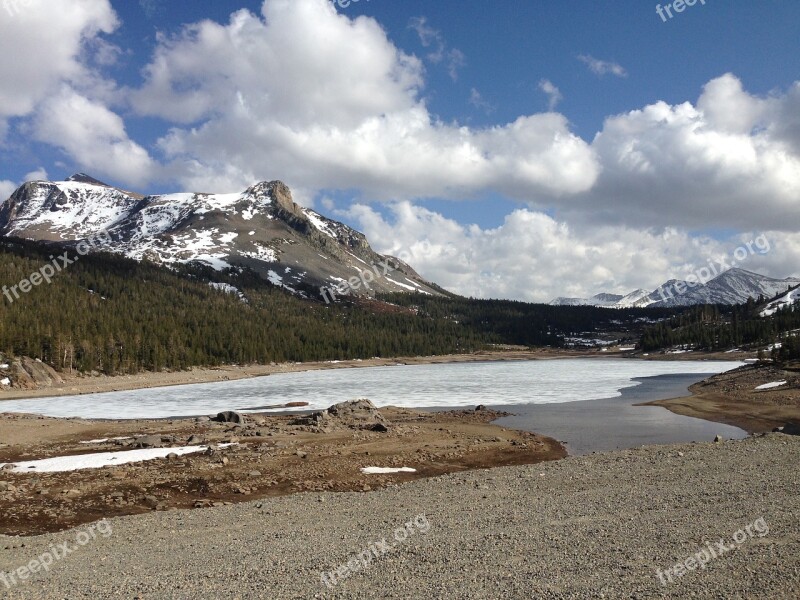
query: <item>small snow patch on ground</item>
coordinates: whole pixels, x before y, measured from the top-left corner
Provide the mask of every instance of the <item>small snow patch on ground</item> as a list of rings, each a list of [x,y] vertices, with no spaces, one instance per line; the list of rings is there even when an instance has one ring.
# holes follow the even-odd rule
[[[14,467],[12,472],[19,473],[42,473],[67,472],[85,469],[96,469],[108,466],[113,466],[164,458],[173,453],[179,456],[194,453],[207,451],[208,446],[188,446],[184,447],[143,449],[125,451],[96,453],[57,457],[39,460],[11,463]],[[226,447],[234,444],[220,444],[219,447]],[[0,463],[0,468],[6,465]]]
[[[787,382],[784,379],[783,381],[779,381],[763,384],[756,387],[755,390],[761,390],[774,388],[786,385]]]
[[[380,467],[365,467],[360,469],[362,473],[367,474],[388,474],[406,472],[411,473],[416,472],[416,469],[407,467],[396,468]]]

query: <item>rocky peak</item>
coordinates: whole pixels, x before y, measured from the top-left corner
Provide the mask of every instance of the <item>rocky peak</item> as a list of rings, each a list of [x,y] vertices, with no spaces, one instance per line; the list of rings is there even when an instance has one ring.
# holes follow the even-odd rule
[[[75,173],[64,181],[82,183],[100,186],[109,188],[111,186],[92,177],[84,173]]]

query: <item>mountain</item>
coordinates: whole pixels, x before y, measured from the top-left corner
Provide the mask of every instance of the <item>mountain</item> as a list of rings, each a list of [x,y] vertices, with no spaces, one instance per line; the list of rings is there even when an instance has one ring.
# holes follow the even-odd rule
[[[439,295],[442,290],[421,278],[404,260],[375,253],[362,233],[294,203],[289,188],[280,181],[262,182],[233,194],[181,193],[145,196],[113,187],[84,174],[76,174],[64,181],[36,181],[22,184],[0,208],[0,236],[63,244],[73,244],[85,240],[106,251],[167,266],[185,263],[202,263],[216,270],[249,268],[274,284],[302,297],[319,297],[321,288],[339,285],[342,290],[361,295],[370,295],[376,292],[419,292]],[[358,277],[358,290],[350,289],[345,282]]]
[[[716,304],[731,305],[745,303],[751,297],[756,300],[760,297],[772,298],[800,284],[800,278],[775,279],[739,268],[731,268],[704,284],[691,284],[687,282],[673,279],[666,282],[651,292],[637,290],[623,297],[613,294],[598,294],[588,299],[574,298],[558,298],[549,303],[553,305],[588,305],[612,308],[645,307],[665,307],[688,306],[700,304]]]
[[[619,308],[642,307],[652,304],[652,302],[649,297],[651,293],[642,289],[638,289],[621,298],[616,304]]]

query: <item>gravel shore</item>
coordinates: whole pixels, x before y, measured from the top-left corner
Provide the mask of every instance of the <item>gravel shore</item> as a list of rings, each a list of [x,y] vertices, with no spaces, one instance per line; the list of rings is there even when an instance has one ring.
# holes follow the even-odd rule
[[[0,576],[0,589],[10,598],[239,598],[493,598],[800,598],[800,437],[771,434],[740,441],[653,447],[579,457],[535,465],[468,472],[419,481],[369,493],[308,493],[210,509],[156,513],[113,519],[88,534],[88,526],[57,534],[31,538],[0,537],[0,575],[9,573],[68,542],[75,551],[8,590]],[[690,557],[708,557],[708,544],[722,555],[708,558],[702,570]],[[731,550],[719,551],[719,539]],[[684,563],[683,576],[674,565]],[[324,572],[331,587],[322,582]]]

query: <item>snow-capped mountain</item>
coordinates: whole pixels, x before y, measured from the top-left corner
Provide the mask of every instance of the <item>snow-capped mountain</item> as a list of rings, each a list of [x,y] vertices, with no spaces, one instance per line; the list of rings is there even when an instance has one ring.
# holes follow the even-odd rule
[[[751,297],[756,300],[760,297],[771,298],[800,284],[800,279],[796,278],[776,279],[738,268],[731,268],[704,284],[692,283],[673,279],[666,282],[651,292],[639,289],[625,296],[610,294],[599,294],[587,299],[577,298],[558,298],[552,301],[552,305],[587,305],[614,308],[642,307],[646,306],[659,307],[689,306],[699,304],[721,304],[730,305],[744,303]]]
[[[371,269],[376,275],[368,291],[361,286],[355,293],[420,291],[427,293],[441,293],[402,260],[376,253],[363,234],[293,202],[289,188],[279,181],[261,182],[239,193],[226,194],[184,193],[144,196],[109,186],[82,173],[59,182],[39,181],[24,183],[0,208],[0,236],[67,244],[93,239],[106,240],[101,249],[139,260],[144,259],[166,265],[195,262],[206,264],[217,270],[249,267],[274,284],[301,295],[318,295],[320,287],[338,285]]]
[[[615,305],[620,308],[641,307],[646,306],[652,303],[649,297],[651,293],[642,289],[638,289],[621,298]]]

